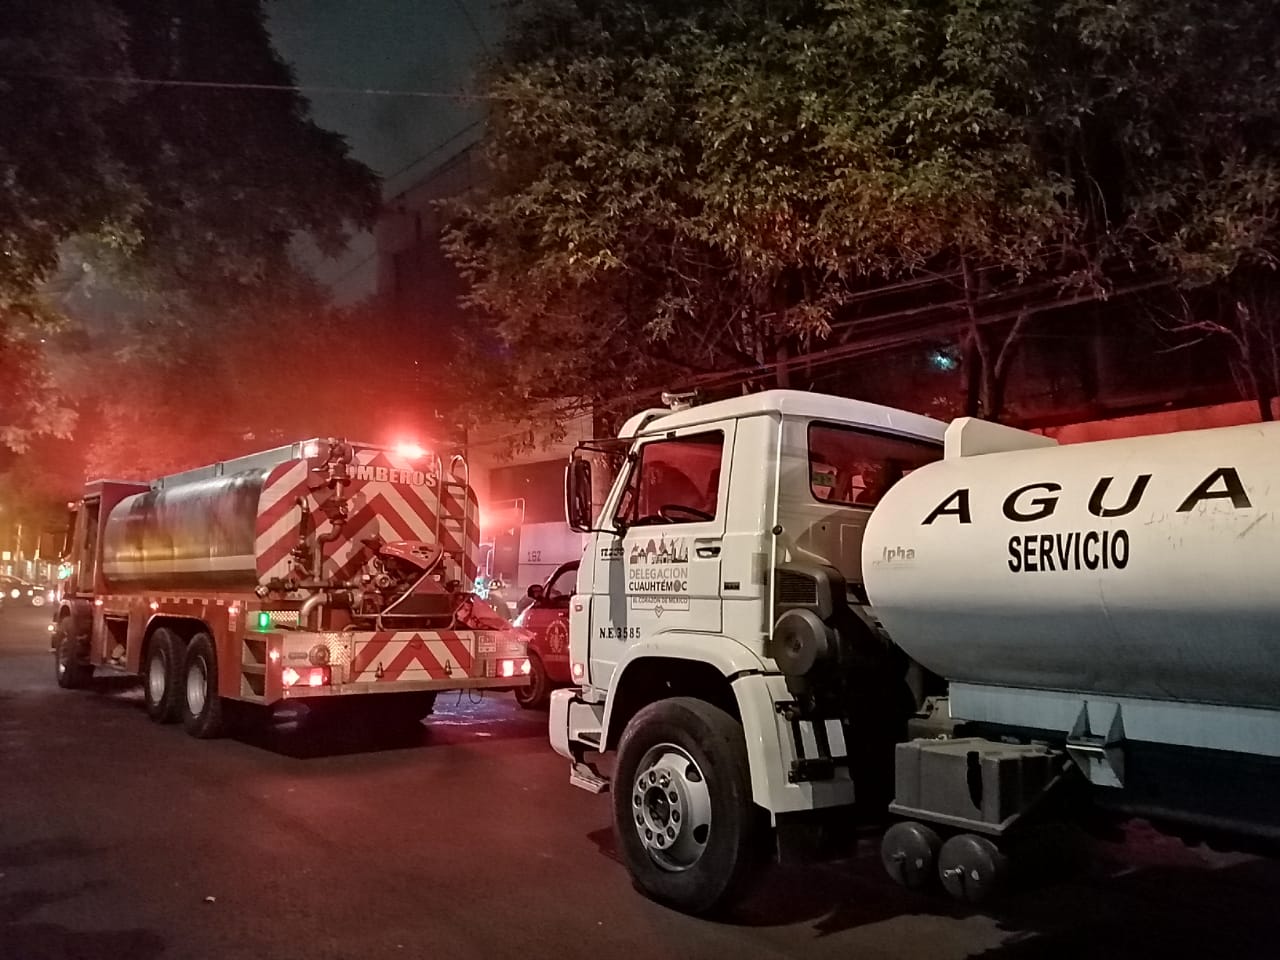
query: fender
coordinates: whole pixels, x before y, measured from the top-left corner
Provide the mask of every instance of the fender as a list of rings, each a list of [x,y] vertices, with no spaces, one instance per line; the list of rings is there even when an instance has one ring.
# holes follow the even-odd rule
[[[602,724],[600,744],[609,744],[613,710],[628,669],[637,663],[654,658],[686,660],[711,665],[726,678],[742,719],[755,802],[773,815],[845,805],[854,802],[853,785],[844,769],[830,782],[790,783],[786,773],[797,752],[789,727],[774,711],[774,702],[792,700],[784,677],[750,649],[724,636],[677,632],[661,634],[631,645],[614,671]]]
[[[617,699],[614,692],[621,689],[627,669],[638,661],[656,658],[688,660],[707,664],[717,669],[728,681],[735,676],[747,673],[778,673],[768,664],[744,645],[720,635],[673,631],[651,636],[629,645],[612,672],[601,732],[602,743],[609,743],[613,709]]]

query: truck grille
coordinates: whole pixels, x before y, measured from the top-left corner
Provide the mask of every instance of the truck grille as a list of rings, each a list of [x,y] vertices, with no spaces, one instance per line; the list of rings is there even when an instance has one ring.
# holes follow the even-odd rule
[[[785,570],[779,570],[777,574],[778,601],[780,605],[789,606],[815,606],[818,600],[816,580],[803,574]]]

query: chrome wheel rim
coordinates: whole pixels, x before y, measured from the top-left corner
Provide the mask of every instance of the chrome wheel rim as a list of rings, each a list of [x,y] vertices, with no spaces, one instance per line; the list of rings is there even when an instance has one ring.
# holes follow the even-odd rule
[[[711,828],[711,796],[702,771],[687,751],[673,744],[660,744],[648,750],[640,762],[631,792],[631,819],[638,836],[649,855],[658,865],[672,872],[681,872],[696,865],[706,850]]]
[[[200,716],[204,709],[207,697],[207,678],[202,660],[195,660],[188,669],[186,687],[188,708],[192,716]]]
[[[164,659],[158,652],[151,656],[148,668],[147,681],[149,697],[153,703],[159,703],[164,697],[166,690],[166,669]]]

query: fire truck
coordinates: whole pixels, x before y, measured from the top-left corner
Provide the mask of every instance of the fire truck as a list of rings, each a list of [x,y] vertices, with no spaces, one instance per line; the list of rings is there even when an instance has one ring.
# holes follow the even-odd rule
[[[472,592],[478,553],[478,506],[461,456],[445,460],[414,445],[390,447],[316,438],[143,483],[100,481],[90,483],[74,507],[68,545],[70,569],[50,627],[57,682],[64,688],[84,687],[97,672],[141,676],[147,712],[157,723],[177,722],[198,739],[223,733],[232,703],[272,708],[287,702],[359,697],[417,720],[431,712],[437,691],[460,689],[510,689],[528,684],[525,633],[505,622]]]

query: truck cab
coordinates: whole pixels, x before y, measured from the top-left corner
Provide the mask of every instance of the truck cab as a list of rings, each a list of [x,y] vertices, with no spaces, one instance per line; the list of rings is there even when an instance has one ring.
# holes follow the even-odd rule
[[[871,511],[885,491],[909,472],[942,457],[945,425],[925,417],[868,403],[796,391],[772,391],[698,406],[674,397],[668,408],[637,413],[613,439],[580,443],[566,471],[566,510],[571,527],[589,536],[569,611],[569,659],[575,688],[552,693],[549,736],[555,749],[571,761],[571,782],[599,793],[609,786],[587,755],[616,751],[614,813],[624,859],[642,889],[656,899],[696,913],[711,909],[732,895],[749,874],[754,848],[777,818],[805,811],[888,801],[892,791],[892,749],[922,693],[906,660],[880,632],[862,585],[862,535]]]

